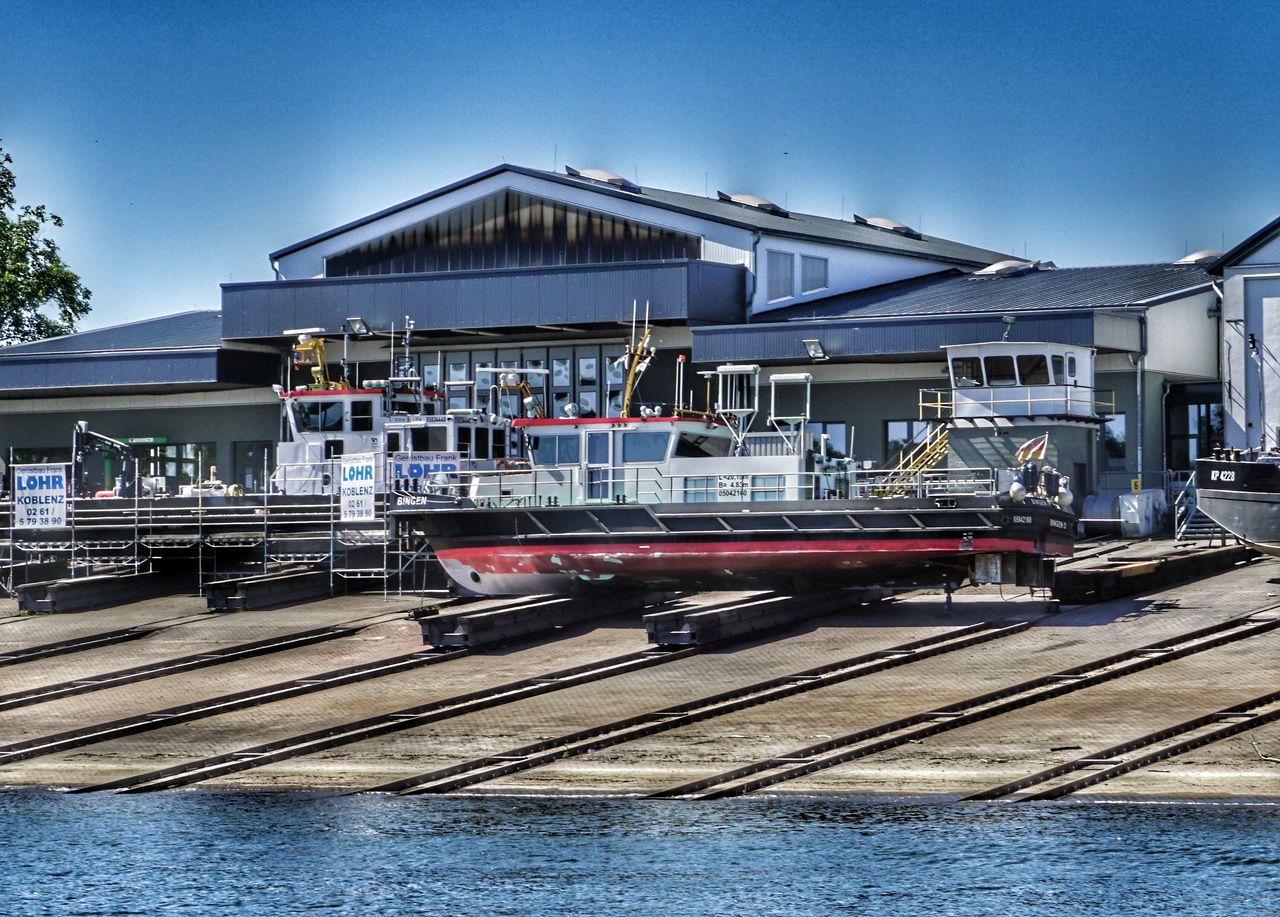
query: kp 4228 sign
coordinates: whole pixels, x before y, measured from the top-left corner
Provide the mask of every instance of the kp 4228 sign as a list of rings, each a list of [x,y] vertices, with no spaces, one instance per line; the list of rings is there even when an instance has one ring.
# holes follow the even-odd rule
[[[67,508],[69,492],[69,466],[64,464],[13,465],[14,483],[14,528],[44,528],[63,527],[67,525]]]

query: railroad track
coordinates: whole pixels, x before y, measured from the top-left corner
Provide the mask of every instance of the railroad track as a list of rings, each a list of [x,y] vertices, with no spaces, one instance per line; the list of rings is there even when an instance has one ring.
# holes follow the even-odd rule
[[[0,747],[0,766],[191,721],[201,719],[397,673],[467,655],[471,650],[461,649],[428,649],[320,673],[244,691],[224,695],[28,740]],[[346,634],[357,633],[366,627],[401,617],[402,613],[376,616],[344,624]],[[308,631],[287,635],[271,645],[275,651],[308,645],[317,639],[292,639],[314,634]],[[92,690],[129,683],[120,676],[133,670],[121,670],[86,688]],[[53,699],[49,691],[64,686],[52,686],[23,693],[36,696],[28,699],[26,703],[38,703]],[[240,659],[263,653],[237,653],[233,658]],[[153,677],[174,672],[165,671],[143,676]],[[542,604],[543,599],[524,604]],[[234,649],[256,646],[248,644]],[[56,696],[77,692],[67,691]],[[230,657],[216,661],[231,661]]]
[[[226,663],[284,651],[354,635],[367,627],[402,618],[405,612],[379,615],[331,626],[298,631],[272,638],[220,648],[201,653],[166,659],[142,665],[30,689],[0,696],[0,711],[26,706]],[[130,631],[114,632],[120,636],[107,640],[100,640],[67,652],[108,645],[157,633],[165,628],[138,629],[137,635],[126,636]],[[29,658],[42,658],[58,653],[43,653]],[[109,637],[113,634],[99,634],[94,638]]]
[[[1280,720],[1280,690],[1201,716],[1185,721],[1010,782],[966,797],[961,801],[988,801],[1015,796],[1012,801],[1053,800],[1213,743]],[[1022,791],[1052,783],[1048,788],[1027,795]],[[1125,757],[1143,749],[1152,749],[1141,755]],[[1080,777],[1072,777],[1083,772],[1089,772]]]
[[[0,666],[14,665],[56,656],[71,654],[139,639],[171,628],[195,622],[213,619],[215,615],[200,613],[175,618],[169,618],[118,630],[104,631],[75,638],[0,652]],[[14,623],[31,620],[30,616],[17,616],[13,618],[0,620],[0,624]]]
[[[686,797],[716,799],[743,795],[915,741],[920,740],[1198,653],[1280,628],[1280,617],[1268,618],[1263,615],[1275,606],[1233,619],[961,701],[888,722],[652,794],[648,798]]]
[[[68,792],[117,791],[135,793],[175,788],[285,760],[472,713],[696,655],[711,647],[759,636],[750,634],[728,641],[700,646],[653,648],[556,671],[494,687],[325,728],[279,740],[109,782],[73,789]],[[701,611],[721,607],[727,611],[744,603],[736,599],[705,606]],[[810,602],[812,596],[787,601]],[[2,756],[5,750],[0,748],[0,764],[5,760]],[[458,649],[459,656],[469,651]]]
[[[606,747],[617,745],[734,712],[990,641],[1028,629],[1030,621],[1005,621],[980,623],[810,669],[778,677],[678,705],[670,706],[511,750],[369,788],[361,792],[446,793]]]

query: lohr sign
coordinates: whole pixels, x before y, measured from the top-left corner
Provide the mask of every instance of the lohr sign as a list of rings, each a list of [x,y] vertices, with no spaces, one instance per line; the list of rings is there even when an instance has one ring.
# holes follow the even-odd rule
[[[339,498],[340,522],[372,520],[376,518],[375,499],[376,482],[375,475],[375,456],[371,454],[358,454],[344,457],[341,464],[341,474]]]
[[[14,492],[14,528],[42,528],[63,527],[67,525],[67,511],[69,488],[69,465],[60,464],[13,465]]]
[[[391,478],[398,482],[409,481],[431,481],[434,475],[444,474],[448,475],[457,473],[460,465],[460,457],[458,452],[396,452],[391,455]]]

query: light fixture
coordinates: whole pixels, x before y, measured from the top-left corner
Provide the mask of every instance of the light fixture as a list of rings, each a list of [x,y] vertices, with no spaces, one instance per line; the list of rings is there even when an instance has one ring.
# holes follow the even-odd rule
[[[348,317],[346,320],[351,333],[358,335],[365,335],[370,333],[368,325],[362,318],[358,317]]]
[[[1002,341],[1007,341],[1012,327],[1016,322],[1016,317],[1011,315],[1003,315],[1000,320],[1004,326],[1004,332],[1002,337]]]
[[[824,361],[828,359],[822,344],[818,339],[804,339],[802,342],[810,359],[814,361]]]

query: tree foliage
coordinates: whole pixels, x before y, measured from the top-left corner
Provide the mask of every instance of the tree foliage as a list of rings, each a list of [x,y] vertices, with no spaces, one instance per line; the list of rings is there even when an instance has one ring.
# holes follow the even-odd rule
[[[89,313],[91,293],[61,259],[57,245],[43,234],[47,226],[62,227],[63,220],[44,206],[17,205],[11,155],[0,148],[0,344],[18,343],[72,333],[78,320]]]

